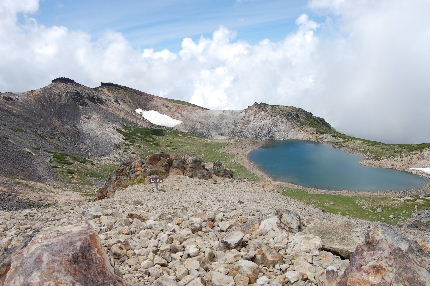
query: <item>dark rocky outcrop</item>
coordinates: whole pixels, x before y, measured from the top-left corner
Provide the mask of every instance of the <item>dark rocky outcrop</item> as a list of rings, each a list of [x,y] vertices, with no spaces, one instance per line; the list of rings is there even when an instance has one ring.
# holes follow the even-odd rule
[[[430,255],[424,251],[415,243],[405,238],[389,227],[385,225],[381,225],[370,231],[366,234],[364,243],[358,246],[351,258],[350,264],[336,285],[340,286],[359,285],[400,286],[430,285]]]
[[[191,178],[208,179],[212,178],[214,175],[220,177],[233,178],[233,172],[223,167],[221,162],[215,162],[213,169],[207,169],[204,164],[202,159],[196,156],[187,154],[177,155],[169,156],[171,155],[161,152],[149,156],[146,161],[140,160],[125,163],[110,176],[106,183],[97,193],[97,199],[102,199],[113,196],[114,193],[118,190],[136,182],[143,181],[152,176],[158,176],[164,178],[170,174],[175,175],[184,175]]]
[[[76,83],[75,81],[69,78],[64,77],[60,77],[55,79],[54,80],[53,78],[52,83],[57,83],[72,84]]]
[[[77,225],[73,225],[54,228],[38,234],[24,247],[15,253],[4,263],[0,266],[0,286],[19,285],[33,286],[50,285],[81,285],[104,286],[120,286],[124,285],[121,278],[114,274],[113,270],[109,263],[94,228],[88,223]]]

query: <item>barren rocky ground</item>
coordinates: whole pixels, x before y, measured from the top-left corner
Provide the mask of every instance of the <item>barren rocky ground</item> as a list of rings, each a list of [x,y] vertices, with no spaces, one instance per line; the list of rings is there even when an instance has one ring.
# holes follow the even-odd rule
[[[94,224],[104,248],[116,272],[122,276],[126,285],[154,285],[156,280],[163,285],[246,285],[251,284],[268,285],[325,285],[327,270],[335,271],[340,277],[349,263],[348,258],[358,244],[363,241],[365,232],[379,224],[327,213],[283,196],[271,184],[219,178],[208,180],[203,180],[181,176],[168,176],[157,193],[150,184],[135,185],[116,192],[112,198],[96,201],[83,199],[74,203],[64,201],[48,207],[10,211],[0,210],[0,232],[1,250],[20,245],[32,232],[47,231],[51,227],[78,223],[88,220]],[[423,245],[429,245],[430,233],[398,228],[401,233]]]

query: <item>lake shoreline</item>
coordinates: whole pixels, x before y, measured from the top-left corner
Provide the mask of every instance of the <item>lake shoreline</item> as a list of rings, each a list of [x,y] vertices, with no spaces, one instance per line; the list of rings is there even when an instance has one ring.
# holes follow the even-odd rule
[[[244,139],[232,142],[229,146],[225,147],[224,150],[235,155],[237,161],[248,169],[256,174],[269,183],[281,187],[294,188],[317,194],[331,194],[353,196],[380,197],[399,197],[421,195],[429,194],[430,190],[426,185],[421,188],[405,190],[394,190],[388,191],[384,190],[378,191],[343,190],[332,190],[315,188],[275,179],[265,172],[256,164],[250,160],[249,155],[252,151],[261,148],[270,144],[271,140],[255,140]],[[364,157],[364,155],[346,150],[343,151],[353,154],[358,154]],[[318,142],[310,140],[306,140],[310,142],[328,144],[326,142]],[[405,170],[394,168],[385,168],[388,169],[392,169],[400,171],[405,171]],[[363,159],[360,163],[364,162],[367,159]],[[377,166],[369,166],[370,167],[379,167]],[[412,172],[407,172],[410,173],[417,175]],[[368,166],[367,164],[362,165]],[[333,147],[330,143],[329,145]]]

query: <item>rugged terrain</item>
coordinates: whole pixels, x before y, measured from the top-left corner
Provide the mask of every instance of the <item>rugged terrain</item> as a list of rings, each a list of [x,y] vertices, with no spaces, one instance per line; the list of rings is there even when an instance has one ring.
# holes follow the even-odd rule
[[[334,285],[342,276],[350,263],[349,259],[358,245],[362,244],[368,229],[377,229],[379,224],[327,213],[284,196],[273,185],[221,178],[206,180],[172,175],[167,178],[157,193],[151,184],[139,184],[117,191],[113,197],[96,201],[64,202],[40,209],[31,209],[16,211],[0,211],[2,249],[9,249],[19,246],[28,235],[54,231],[53,227],[68,225],[90,220],[99,235],[101,244],[117,274],[123,278],[125,285],[246,285],[250,284],[265,285]],[[350,269],[352,279],[391,281],[390,274],[399,269],[397,263],[410,263],[400,250],[394,249],[392,254],[383,256],[375,263],[364,266],[363,271],[371,270],[375,267],[386,267],[379,273],[375,272],[372,276]],[[430,235],[410,228],[396,227],[398,233],[381,239],[395,239],[411,245],[420,245],[429,251]],[[418,270],[423,275],[428,270],[411,265],[407,282],[422,283],[426,276],[413,277]],[[424,253],[411,255],[412,259],[430,259],[430,255]],[[376,253],[374,248],[373,253],[361,253],[368,259]],[[390,255],[396,255],[394,265]],[[335,272],[328,277],[329,271]],[[392,285],[415,285],[411,284],[397,284]],[[33,252],[28,253],[30,259]]]
[[[0,93],[0,286],[7,282],[23,284],[29,271],[40,274],[50,281],[72,281],[97,285],[313,285],[357,285],[358,281],[372,285],[423,285],[430,272],[428,268],[430,240],[428,207],[430,203],[428,189],[418,190],[414,195],[399,193],[393,196],[371,197],[328,193],[273,181],[247,161],[247,153],[267,140],[300,139],[327,143],[365,156],[365,164],[405,170],[410,166],[425,167],[429,144],[405,145],[390,145],[347,136],[336,131],[323,119],[299,108],[257,103],[241,111],[213,111],[184,102],[158,97],[113,83],[102,83],[99,87],[89,88],[66,78],[58,78],[44,88],[22,93]],[[136,109],[157,111],[183,122],[173,128],[156,126],[136,113]],[[159,192],[154,191],[147,178],[155,174],[166,178]],[[34,261],[45,255],[54,261],[58,271],[52,271],[49,260],[35,268],[25,261]],[[95,276],[108,278],[88,281],[78,265],[85,265]],[[416,261],[407,273],[399,271],[411,260]],[[39,280],[30,280],[28,285],[41,285]],[[384,225],[380,221],[392,224],[392,229]],[[376,264],[372,259],[373,255],[379,257]]]
[[[243,110],[231,111],[220,111],[208,110],[185,102],[158,97],[131,88],[109,83],[102,83],[99,87],[89,88],[66,78],[57,78],[49,85],[40,89],[22,93],[0,93],[0,156],[2,160],[0,167],[0,175],[8,177],[26,179],[43,182],[50,181],[60,181],[53,162],[67,159],[74,161],[97,160],[108,157],[114,161],[123,161],[133,155],[118,148],[124,141],[124,130],[128,133],[130,127],[157,127],[136,113],[136,109],[154,110],[183,122],[174,129],[213,139],[242,138],[264,140],[303,139],[329,143],[338,147],[363,154],[369,159],[377,159],[377,161],[365,161],[371,165],[381,165],[392,168],[405,169],[417,162],[416,168],[426,163],[428,144],[414,145],[391,145],[350,137],[337,132],[323,119],[299,108],[264,104],[255,104]],[[108,168],[100,171],[102,178],[112,169]],[[389,158],[387,162],[380,159]]]

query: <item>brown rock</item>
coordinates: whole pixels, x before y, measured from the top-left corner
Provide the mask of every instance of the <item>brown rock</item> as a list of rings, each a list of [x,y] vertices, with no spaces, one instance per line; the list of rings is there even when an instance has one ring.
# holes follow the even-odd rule
[[[386,225],[382,225],[366,233],[364,243],[358,246],[351,258],[350,264],[345,271],[337,285],[347,286],[352,285],[404,286],[423,285],[430,285],[430,255],[425,252],[414,242],[408,240]]]
[[[257,250],[256,252],[255,261],[257,264],[264,265],[268,267],[273,266],[277,264],[282,263],[283,259],[283,256],[273,249],[264,247],[266,248]]]
[[[97,234],[92,226],[88,222],[83,224],[59,227],[39,234],[32,239],[27,246],[18,251],[11,256],[9,266],[7,270],[0,273],[0,285],[4,286],[13,285],[26,285],[30,286],[53,285],[86,285],[99,286],[113,285],[117,286],[124,285],[121,278],[115,275],[100,244]]]

